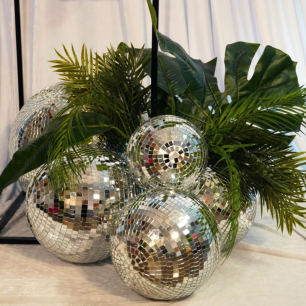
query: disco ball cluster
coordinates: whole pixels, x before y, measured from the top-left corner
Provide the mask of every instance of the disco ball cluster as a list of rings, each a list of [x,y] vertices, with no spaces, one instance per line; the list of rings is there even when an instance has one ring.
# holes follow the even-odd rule
[[[200,285],[209,279],[215,269],[219,259],[220,245],[216,221],[211,211],[190,193],[201,173],[205,171],[207,160],[207,147],[205,141],[195,126],[186,120],[175,116],[159,116],[149,120],[137,129],[131,137],[127,147],[127,158],[129,170],[135,181],[147,191],[133,199],[113,225],[111,235],[111,254],[114,265],[121,279],[132,289],[143,296],[158,300],[174,300],[188,296]]]
[[[159,300],[173,300],[186,297],[209,279],[219,262],[220,254],[226,251],[224,240],[227,230],[225,224],[231,214],[231,208],[228,204],[227,193],[227,179],[207,168],[208,150],[201,132],[187,120],[175,116],[165,115],[150,119],[137,128],[128,142],[125,154],[105,154],[106,150],[96,145],[97,137],[89,145],[99,152],[98,157],[86,156],[86,169],[76,182],[59,182],[55,189],[51,181],[51,174],[48,169],[35,170],[23,176],[20,180],[23,189],[27,191],[26,213],[33,233],[39,242],[51,252],[60,258],[74,263],[90,263],[104,259],[111,255],[114,266],[120,277],[131,289],[148,298]],[[56,114],[67,105],[62,84],[56,84],[42,90],[29,100],[17,117],[11,133],[10,142],[10,156],[24,144],[41,135]],[[239,226],[236,242],[240,241],[248,231],[253,223],[256,211],[256,200],[243,190],[245,200],[239,220]]]

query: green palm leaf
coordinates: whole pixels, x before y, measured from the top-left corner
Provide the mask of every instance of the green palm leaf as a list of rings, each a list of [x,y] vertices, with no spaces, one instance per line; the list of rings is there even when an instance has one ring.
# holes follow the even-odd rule
[[[4,188],[17,181],[19,177],[47,163],[48,161],[48,151],[56,149],[56,146],[51,146],[52,141],[56,135],[61,135],[61,133],[67,133],[67,130],[63,130],[63,124],[69,115],[65,115],[53,121],[51,125],[37,138],[24,145],[14,154],[12,159],[1,174],[0,179],[0,195]],[[69,128],[72,146],[82,142],[86,139],[94,135],[106,132],[113,127],[109,122],[107,117],[96,113],[81,113],[79,119],[84,122],[84,126],[80,125],[77,120],[73,120]],[[61,151],[57,151],[59,155]]]
[[[64,111],[81,108],[85,111],[97,112],[107,116],[114,126],[118,128],[114,134],[104,133],[103,138],[114,150],[122,152],[124,151],[126,140],[118,131],[123,131],[124,134],[131,135],[137,126],[144,121],[144,113],[150,113],[148,102],[148,95],[151,87],[142,87],[142,82],[146,75],[146,68],[149,63],[149,52],[145,52],[144,48],[135,50],[133,46],[129,48],[124,44],[115,51],[112,47],[105,53],[101,56],[96,53],[88,52],[86,46],[83,46],[80,60],[79,60],[72,46],[72,57],[64,46],[65,56],[57,52],[60,59],[51,61],[56,72],[58,72],[66,87],[66,91],[68,95],[68,101],[71,106],[61,112],[58,116],[64,115]],[[113,139],[117,139],[115,146]]]

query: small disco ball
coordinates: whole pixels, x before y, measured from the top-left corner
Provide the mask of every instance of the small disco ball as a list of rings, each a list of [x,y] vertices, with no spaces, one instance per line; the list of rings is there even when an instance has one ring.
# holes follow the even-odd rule
[[[210,278],[215,269],[219,259],[219,236],[217,232],[217,224],[210,210],[196,198],[182,193],[177,193],[160,189],[143,193],[132,199],[131,204],[122,210],[113,224],[111,232],[111,255],[114,266],[120,277],[131,289],[148,298],[159,300],[174,300],[188,296],[198,287]]]
[[[205,169],[208,155],[207,145],[201,134],[193,124],[186,120],[176,116],[165,115],[152,118],[136,129],[129,141],[127,149],[127,158],[130,172],[143,188],[162,187],[170,189],[173,188],[179,188],[185,192],[187,192],[194,187],[195,181]]]
[[[230,206],[227,209],[228,201],[226,182],[229,180],[221,175],[208,168],[202,174],[195,189],[192,193],[200,199],[213,213],[218,224],[221,235],[221,252],[226,251],[225,242],[225,236],[229,230],[228,226],[227,229],[225,225],[232,211]],[[243,208],[238,219],[239,225],[235,243],[241,241],[248,232],[252,226],[255,218],[257,205],[257,201],[254,195],[242,190]]]
[[[57,113],[67,105],[67,101],[63,90],[64,86],[59,83],[48,87],[47,87],[42,90],[29,99],[18,114],[11,130],[9,144],[9,155],[12,160],[13,155],[20,147],[39,136]],[[19,182],[23,190],[26,191],[29,184],[36,171],[34,170],[20,177]]]
[[[59,194],[55,194],[48,178],[48,171],[42,171],[37,175],[27,193],[26,212],[33,233],[39,242],[51,252],[60,258],[71,262],[80,263],[90,263],[105,259],[109,256],[109,234],[110,226],[114,218],[121,208],[125,206],[130,198],[134,196],[133,185],[127,174],[126,169],[123,165],[108,158],[100,156],[94,159],[92,163],[86,167],[86,173],[81,176],[79,183],[64,186],[61,186]]]

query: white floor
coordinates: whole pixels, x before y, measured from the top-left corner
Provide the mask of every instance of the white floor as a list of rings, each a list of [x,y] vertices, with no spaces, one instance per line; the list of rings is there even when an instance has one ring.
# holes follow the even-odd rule
[[[209,281],[191,296],[185,300],[173,302],[157,302],[145,299],[132,291],[121,282],[114,269],[110,260],[88,265],[79,265],[65,262],[55,257],[42,247],[38,245],[0,245],[0,305],[134,305],[212,305],[257,305],[271,306],[276,305],[306,305],[306,242],[305,237],[306,231],[295,232],[292,237],[275,231],[275,223],[265,214],[263,219],[257,216],[255,224],[243,241],[236,246],[230,257],[223,265],[219,266]]]

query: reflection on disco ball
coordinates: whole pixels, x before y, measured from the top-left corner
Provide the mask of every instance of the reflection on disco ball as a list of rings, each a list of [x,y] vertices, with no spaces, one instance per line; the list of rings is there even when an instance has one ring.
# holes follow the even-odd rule
[[[215,269],[219,259],[219,239],[216,233],[217,225],[215,220],[209,209],[193,196],[187,196],[186,194],[163,190],[153,190],[143,193],[134,198],[128,206],[124,208],[112,226],[111,237],[111,255],[114,266],[122,280],[133,290],[146,297],[159,300],[173,300],[188,296],[198,287],[210,278]]]
[[[237,243],[243,239],[249,231],[253,225],[256,214],[258,200],[252,193],[250,196],[251,201],[249,205],[241,212],[240,211],[239,220],[239,225],[235,243]]]
[[[88,263],[105,259],[109,254],[109,234],[110,226],[114,218],[121,208],[125,206],[134,193],[132,183],[127,175],[126,168],[118,162],[111,160],[107,157],[97,157],[86,169],[86,173],[81,176],[80,183],[61,186],[59,194],[55,194],[48,178],[48,171],[43,171],[37,175],[37,183],[32,183],[28,190],[27,196],[26,211],[31,228],[37,240],[51,252],[60,258],[71,262],[84,263]]]
[[[229,230],[225,225],[232,211],[231,207],[227,207],[228,203],[228,190],[226,186],[227,178],[207,168],[205,172],[203,172],[198,181],[198,183],[195,189],[192,193],[200,199],[214,214],[220,230],[222,237],[221,239],[222,251],[225,251],[225,237]],[[241,241],[251,228],[255,218],[256,213],[257,203],[255,196],[249,194],[246,190],[242,190],[242,202],[243,208],[238,219],[239,225],[235,243]]]
[[[57,113],[67,105],[67,101],[63,90],[64,86],[59,83],[45,88],[30,98],[17,115],[15,122],[11,130],[9,145],[9,153],[11,160],[13,155],[20,147],[39,136]],[[21,186],[24,191],[26,191],[30,181],[35,173],[35,170],[22,176],[19,180]]]
[[[179,117],[166,115],[155,117],[145,122],[142,126],[138,127],[131,137],[127,149],[127,158],[130,171],[137,181],[146,188],[150,187],[175,188],[179,188],[186,192],[193,188],[196,180],[205,168],[208,154],[206,142],[195,126],[188,121]]]
[[[116,135],[116,137],[114,137],[114,131],[110,130],[98,135],[96,135],[97,140],[99,144],[108,148],[112,151],[119,155],[124,159],[126,158],[126,153],[127,141],[120,135]]]

